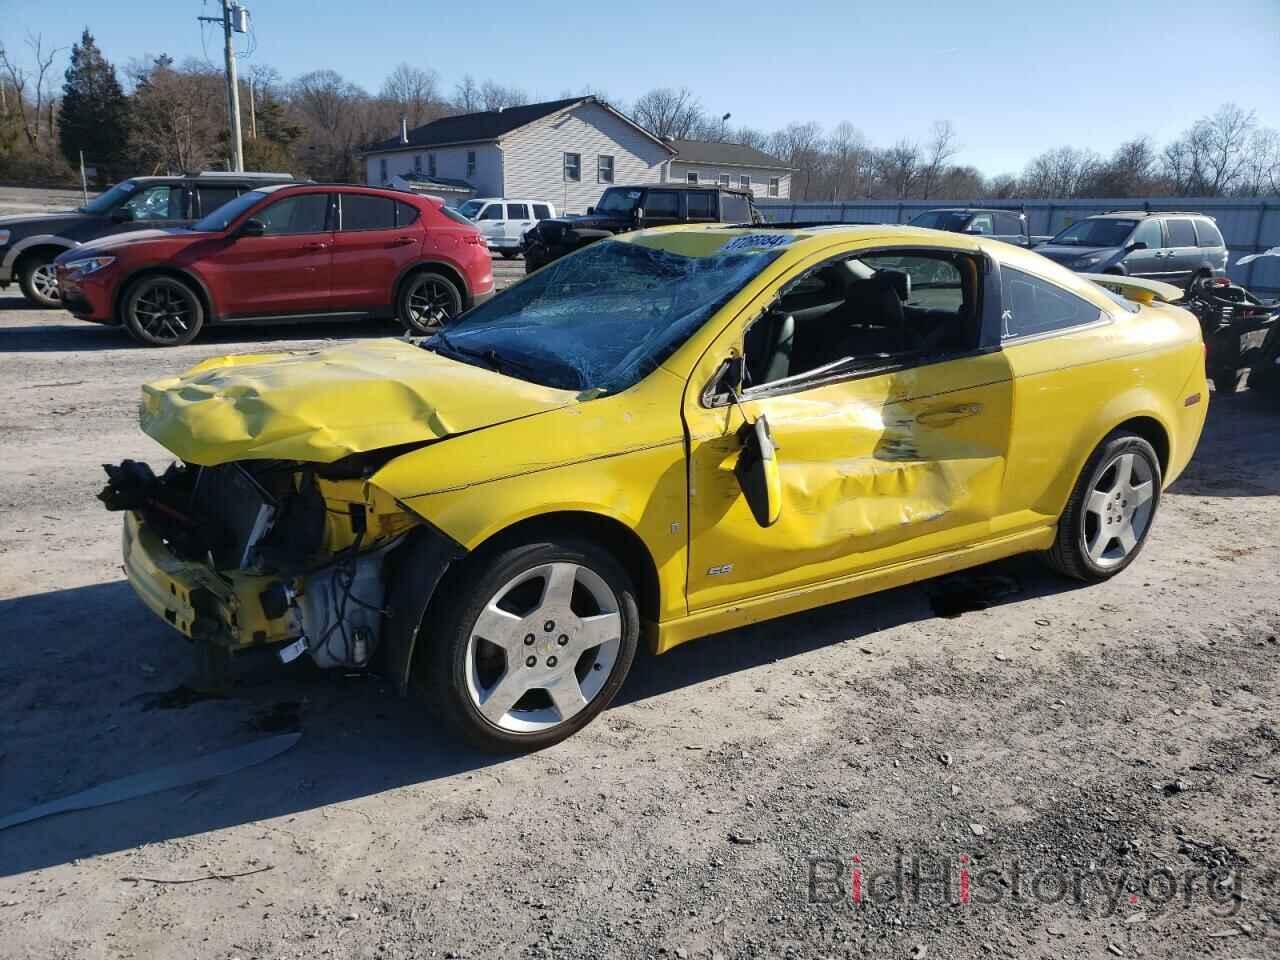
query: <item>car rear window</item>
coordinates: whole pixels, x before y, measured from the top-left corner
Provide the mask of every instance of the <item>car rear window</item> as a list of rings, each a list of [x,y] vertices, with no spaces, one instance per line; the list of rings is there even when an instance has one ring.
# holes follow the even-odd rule
[[[540,204],[534,203],[533,208],[534,218],[539,220],[551,218],[551,213],[549,207],[544,204]]]
[[[404,226],[415,223],[420,216],[420,212],[418,208],[410,204],[396,201],[396,222],[398,226]]]
[[[1198,240],[1198,247],[1215,247],[1226,246],[1223,238],[1216,226],[1210,221],[1198,218],[1194,222]]]
[[[447,206],[438,208],[441,213],[451,220],[470,227],[474,227],[473,221],[454,209]]]

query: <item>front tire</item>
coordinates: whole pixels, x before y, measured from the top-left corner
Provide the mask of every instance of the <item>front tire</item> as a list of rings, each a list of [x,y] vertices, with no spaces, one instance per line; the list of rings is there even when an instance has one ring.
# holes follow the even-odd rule
[[[34,252],[21,260],[17,270],[20,288],[25,298],[35,306],[43,308],[55,308],[61,305],[52,256]]]
[[[639,641],[639,616],[635,588],[624,568],[604,549],[586,540],[567,539],[526,544],[474,557],[451,585],[442,585],[443,606],[428,639],[425,630],[415,658],[414,687],[457,735],[479,748],[497,753],[543,749],[582,729],[613,700],[631,667]]]
[[[1089,459],[1077,483],[1059,523],[1055,542],[1045,556],[1049,565],[1065,575],[1088,582],[1100,582],[1116,575],[1136,559],[1146,541],[1161,497],[1162,475],[1159,460],[1149,442],[1134,433],[1117,431],[1106,438]]]
[[[397,318],[408,333],[423,336],[434,334],[451,318],[462,311],[462,297],[457,287],[446,277],[430,271],[421,271],[411,275],[402,283],[397,299]]]
[[[123,323],[129,333],[138,341],[149,346],[168,347],[188,344],[199,334],[204,322],[204,307],[196,293],[187,283],[170,276],[143,277],[130,286],[121,303]]]

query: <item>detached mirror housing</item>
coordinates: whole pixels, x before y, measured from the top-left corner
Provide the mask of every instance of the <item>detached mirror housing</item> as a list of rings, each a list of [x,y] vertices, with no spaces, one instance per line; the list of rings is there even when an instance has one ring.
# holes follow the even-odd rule
[[[781,511],[781,484],[777,452],[766,416],[762,415],[752,423],[744,424],[739,434],[743,444],[734,472],[754,518],[761,527],[770,527],[779,519]]]
[[[254,218],[250,218],[244,222],[238,232],[239,236],[263,236],[266,232],[266,224],[262,221]]]

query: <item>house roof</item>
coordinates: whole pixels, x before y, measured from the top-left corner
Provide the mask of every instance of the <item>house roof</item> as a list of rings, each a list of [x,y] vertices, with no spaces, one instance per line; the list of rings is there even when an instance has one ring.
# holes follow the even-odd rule
[[[583,103],[594,102],[613,113],[661,145],[674,152],[674,147],[644,130],[628,118],[597,98],[589,96],[549,101],[502,109],[445,117],[408,131],[408,143],[403,143],[398,135],[373,144],[365,150],[366,154],[401,151],[415,148],[495,141],[517,129]]]
[[[467,181],[455,178],[435,177],[414,173],[408,173],[393,177],[391,183],[394,188],[405,189],[415,192],[430,192],[471,193],[475,190]]]
[[[727,166],[739,166],[787,170],[791,169],[786,163],[753,147],[741,144],[675,139],[671,139],[666,142],[677,151],[676,160],[680,162]]]

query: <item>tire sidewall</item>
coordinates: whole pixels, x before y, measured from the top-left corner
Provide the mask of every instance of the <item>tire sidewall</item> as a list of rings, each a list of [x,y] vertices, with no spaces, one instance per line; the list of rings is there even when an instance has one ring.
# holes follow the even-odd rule
[[[456,599],[445,606],[438,635],[424,629],[420,641],[433,644],[428,656],[419,657],[415,670],[426,667],[437,681],[435,694],[444,717],[467,741],[480,748],[497,752],[531,751],[544,748],[564,740],[584,727],[609,705],[624,683],[638,649],[640,624],[635,588],[623,567],[604,549],[588,541],[568,539],[557,542],[531,543],[476,558],[441,588],[456,592]],[[506,583],[530,568],[557,561],[572,562],[588,568],[600,576],[614,593],[622,621],[621,644],[611,675],[590,704],[567,722],[537,733],[517,733],[499,728],[486,719],[473,702],[467,690],[467,652],[471,628],[482,609]]]
[[[396,300],[396,308],[397,318],[404,329],[409,333],[421,336],[430,336],[444,326],[423,327],[411,319],[411,313],[408,308],[408,302],[411,291],[424,280],[432,280],[444,284],[450,292],[453,300],[453,311],[446,317],[446,322],[461,312],[463,306],[461,293],[452,281],[440,274],[427,270],[420,270],[412,273],[402,282]]]
[[[53,257],[48,258],[33,254],[23,259],[19,266],[19,285],[25,298],[34,305],[46,309],[59,308],[62,302],[57,298],[50,300],[39,295],[32,284],[32,276],[39,267],[52,264]]]
[[[202,329],[204,320],[204,309],[199,297],[189,285],[171,277],[159,277],[153,276],[140,279],[131,284],[121,302],[121,314],[122,324],[133,338],[145,345],[156,347],[168,347],[185,345],[191,343]],[[192,320],[189,330],[181,337],[171,340],[163,340],[156,338],[140,327],[135,318],[136,301],[146,292],[160,285],[168,286],[180,291],[192,306]]]
[[[1149,442],[1135,434],[1123,433],[1109,438],[1099,447],[1082,475],[1082,482],[1074,496],[1072,545],[1081,563],[1093,578],[1103,579],[1113,577],[1128,567],[1141,553],[1149,537],[1157,516],[1162,496],[1163,476],[1158,457]],[[1115,457],[1124,453],[1133,453],[1143,456],[1152,472],[1153,488],[1151,514],[1145,530],[1132,551],[1118,564],[1103,567],[1095,562],[1085,546],[1085,504],[1089,495]]]

